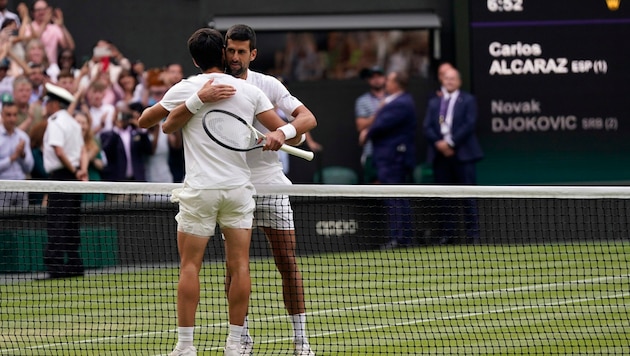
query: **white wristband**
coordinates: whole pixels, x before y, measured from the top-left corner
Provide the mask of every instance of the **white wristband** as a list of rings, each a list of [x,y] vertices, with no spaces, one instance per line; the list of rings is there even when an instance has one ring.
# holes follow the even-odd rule
[[[278,130],[280,130],[284,133],[285,137],[285,140],[288,140],[293,138],[296,137],[297,132],[294,126],[290,124],[286,124],[286,125],[279,127]]]
[[[306,134],[302,134],[299,142],[298,145],[300,145],[305,142],[306,138]]]
[[[190,112],[194,114],[197,113],[204,104],[196,93],[195,93],[185,101],[185,104],[187,108]]]

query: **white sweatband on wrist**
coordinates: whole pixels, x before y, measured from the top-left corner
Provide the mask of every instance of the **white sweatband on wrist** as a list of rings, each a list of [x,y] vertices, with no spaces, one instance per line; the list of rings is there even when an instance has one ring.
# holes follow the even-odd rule
[[[285,137],[285,140],[288,140],[293,138],[296,137],[297,132],[294,126],[290,124],[286,124],[278,128],[278,130],[280,130],[284,133]]]
[[[298,145],[300,145],[306,141],[306,134],[302,134],[299,142]]]
[[[190,112],[194,114],[197,113],[204,104],[196,93],[195,93],[185,101],[185,104],[187,108]]]

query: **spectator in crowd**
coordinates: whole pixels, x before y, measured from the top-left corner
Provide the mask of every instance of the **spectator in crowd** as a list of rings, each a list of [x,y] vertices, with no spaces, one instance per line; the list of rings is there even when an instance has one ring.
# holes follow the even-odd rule
[[[170,87],[182,80],[184,75],[182,66],[178,63],[171,63],[165,66],[165,76],[164,80],[166,84]]]
[[[146,100],[151,106],[160,101],[168,89],[181,80],[179,70],[177,69],[178,65],[172,64],[166,67],[171,67],[171,73],[155,68],[151,69],[146,72]],[[178,130],[168,136],[168,164],[171,174],[173,182],[182,182],[184,178],[184,154],[182,140],[182,130]],[[153,127],[152,130],[161,130],[161,128]],[[163,122],[162,120],[157,126],[161,126]]]
[[[22,65],[23,73],[29,76],[33,67],[37,66],[42,68],[42,72],[46,74],[53,82],[56,81],[59,71],[59,66],[55,63],[51,65],[47,58],[43,42],[39,39],[31,39],[26,42],[25,51],[25,65]]]
[[[146,81],[147,73],[145,69],[144,63],[140,60],[135,60],[131,65],[130,71],[136,78],[138,85],[138,91],[141,93],[143,105],[147,105],[144,94],[146,91]]]
[[[57,85],[67,90],[74,95],[76,100],[80,98],[76,98],[76,93],[77,85],[74,75],[69,70],[63,69],[59,74],[58,79],[56,85]],[[74,104],[79,102],[75,100]]]
[[[23,32],[16,21],[12,19],[7,19],[0,25],[0,43],[2,47],[2,53],[4,53],[2,57],[7,56],[7,59],[11,59],[15,58],[17,60],[10,60],[9,75],[14,77],[22,72],[22,69],[17,61],[24,61],[25,55],[25,49],[24,45],[25,39],[22,34]]]
[[[152,146],[152,153],[148,158],[146,165],[147,181],[152,182],[174,182],[172,168],[172,164],[178,158],[170,158],[171,154],[183,153],[182,149],[181,134],[179,130],[173,133],[169,134],[164,133],[162,129],[163,120],[148,130]],[[152,76],[148,82],[149,100],[159,102],[163,97],[168,87],[165,80],[168,76]],[[182,179],[183,177],[183,155],[179,160],[182,164]],[[172,79],[177,79],[173,75]]]
[[[43,180],[48,178],[48,175],[44,167],[43,154],[43,140],[47,125],[47,120],[43,120],[34,125],[30,130],[29,135],[34,163],[33,169],[31,170],[30,179],[39,180]],[[47,195],[42,193],[37,193],[31,192],[29,195],[29,204],[47,206]]]
[[[416,152],[415,136],[417,124],[417,117],[415,105],[413,98],[407,91],[409,78],[406,71],[395,71],[388,74],[385,86],[388,95],[385,99],[383,105],[376,111],[373,121],[368,130],[367,136],[373,143],[373,160],[379,183],[384,184],[404,184],[412,181],[412,173],[416,163],[415,151]],[[405,199],[386,199],[387,214],[389,221],[389,242],[383,247],[390,248],[410,244],[413,232],[412,215],[409,201]]]
[[[28,12],[23,13],[22,22],[26,27],[24,36],[41,39],[44,45],[48,63],[57,65],[58,49],[60,48],[74,50],[75,46],[74,39],[64,24],[64,19],[62,10],[58,8],[52,9],[45,0],[38,0],[33,3],[32,11],[33,13],[33,19],[30,18]]]
[[[59,56],[57,62],[60,73],[62,71],[67,71],[71,73],[74,78],[79,78],[81,71],[77,65],[75,55],[73,50],[69,49],[63,49],[59,52]]]
[[[30,138],[26,133],[17,127],[18,113],[17,107],[13,102],[3,98],[2,104],[1,115],[2,119],[0,125],[0,180],[21,180],[25,179],[32,169],[34,164],[32,153],[30,149]],[[28,194],[25,192],[0,192],[0,207],[15,206],[28,206]]]
[[[13,83],[15,78],[7,73],[10,66],[10,61],[6,58],[0,60],[0,95],[7,94],[12,95],[13,89]]]
[[[88,168],[88,181],[101,181],[101,173],[104,167],[102,152],[99,142],[95,138],[91,130],[91,120],[89,113],[79,110],[74,113],[73,116],[80,125],[84,141],[85,149],[89,161]],[[93,202],[104,201],[104,195],[100,193],[93,193],[91,194],[87,194],[83,196],[83,201],[88,202]]]
[[[122,140],[119,134],[113,130],[108,130],[106,131],[102,131],[97,135],[100,139],[102,150],[107,161],[107,163],[103,168],[101,175],[103,181],[124,181],[126,176],[127,166],[127,160],[125,148]]]
[[[16,77],[13,83],[13,100],[18,109],[18,124],[20,129],[28,133],[33,126],[44,120],[43,108],[40,101],[29,103],[33,89],[33,87],[29,79],[25,75],[21,75]]]
[[[104,39],[98,40],[93,48],[93,53],[91,59],[85,63],[87,74],[82,77],[80,87],[86,87],[97,79],[106,84],[106,91],[103,99],[105,103],[115,105],[117,100],[113,87],[114,83],[118,83],[119,76],[123,70],[131,70],[131,64],[127,58],[123,56],[117,47],[111,42]]]
[[[0,0],[0,24],[2,24],[6,21],[8,20],[12,20],[16,22],[18,29],[21,23],[20,18],[16,13],[15,13],[8,10],[8,0]]]
[[[36,102],[40,102],[42,96],[44,91],[44,84],[47,80],[46,76],[44,72],[44,67],[40,64],[34,63],[30,63],[29,67],[30,69],[27,75],[30,82],[32,86],[32,90],[31,95],[29,99],[29,104],[32,104]]]
[[[476,135],[477,111],[476,98],[472,95],[460,90],[461,82],[459,72],[453,68],[446,68],[442,78],[443,95],[435,97],[429,100],[424,123],[424,135],[428,143],[427,152],[427,162],[431,163],[433,167],[434,180],[436,184],[476,184],[476,162],[484,157]],[[440,243],[444,244],[452,242],[456,235],[457,217],[461,216],[456,211],[455,205],[459,201],[449,200],[444,200],[441,209],[442,221],[440,235]],[[477,208],[475,200],[466,199],[462,203],[464,210],[464,217],[468,242],[476,244],[479,240],[479,226]]]
[[[116,95],[118,99],[116,105],[117,108],[125,108],[130,104],[136,102],[141,102],[142,96],[142,92],[141,94],[142,87],[138,85],[137,77],[129,70],[122,70],[117,83],[114,84],[114,88]]]
[[[57,180],[73,180],[88,181],[88,161],[80,125],[66,110],[69,104],[74,101],[74,96],[63,88],[47,83],[46,88],[45,107],[48,118],[48,124],[44,138],[44,165],[50,179]],[[80,276],[84,274],[83,262],[79,253],[80,241],[80,214],[81,194],[55,192],[48,194],[47,225],[48,241],[44,255],[44,263],[49,274],[47,278],[60,278]]]
[[[89,113],[93,121],[92,124],[92,130],[95,135],[102,131],[111,131],[114,127],[116,116],[116,109],[113,104],[104,103],[104,98],[107,88],[107,84],[101,80],[95,80],[88,86],[86,94],[86,99],[89,109]]]
[[[138,119],[144,108],[141,103],[133,103],[119,113],[117,123],[113,131],[119,135],[122,141],[125,150],[126,166],[124,181],[137,181],[142,182],[146,181],[145,161],[152,152],[152,146],[146,130],[138,127]]]
[[[367,139],[367,133],[374,120],[376,111],[380,106],[386,95],[385,88],[385,84],[386,80],[384,70],[380,67],[374,66],[361,70],[360,75],[361,79],[366,80],[369,86],[369,90],[357,98],[355,102],[355,122],[357,130],[359,133],[359,143],[362,147],[361,163],[363,168],[362,173],[362,179],[363,183],[377,183],[377,176],[372,157],[373,147],[371,140]]]

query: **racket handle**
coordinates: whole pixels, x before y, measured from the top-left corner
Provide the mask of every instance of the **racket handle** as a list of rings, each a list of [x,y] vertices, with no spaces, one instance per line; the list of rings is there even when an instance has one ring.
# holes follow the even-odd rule
[[[283,144],[280,149],[281,150],[289,154],[299,157],[308,161],[312,160],[314,156],[314,153],[309,151],[304,150],[291,146],[284,144]]]

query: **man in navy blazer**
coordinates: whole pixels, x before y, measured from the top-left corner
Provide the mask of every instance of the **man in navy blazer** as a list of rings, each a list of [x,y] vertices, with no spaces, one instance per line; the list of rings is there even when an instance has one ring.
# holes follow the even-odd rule
[[[146,158],[152,154],[152,146],[147,131],[138,127],[137,120],[143,109],[142,103],[130,103],[127,109],[120,112],[119,120],[113,130],[102,132],[100,135],[102,146],[107,158],[108,163],[103,172],[103,180],[114,181],[138,181],[142,182],[146,181],[145,162]]]
[[[373,161],[377,172],[378,182],[382,184],[401,184],[410,182],[413,170],[416,164],[415,151],[416,153],[415,136],[417,124],[417,117],[415,105],[413,98],[406,90],[408,85],[408,77],[406,73],[400,72],[393,72],[388,74],[385,86],[388,95],[384,100],[382,107],[377,110],[374,120],[367,133],[367,137],[373,141]],[[390,240],[384,247],[388,248],[410,244],[413,231],[411,217],[411,208],[408,200],[402,199],[389,199],[385,201],[388,210]]]
[[[442,95],[434,97],[429,101],[423,127],[425,137],[428,141],[427,162],[431,163],[433,167],[434,180],[436,184],[459,184],[472,185],[477,183],[476,176],[476,162],[483,158],[483,153],[475,133],[477,120],[477,109],[476,98],[469,93],[460,90],[461,80],[458,72],[454,67],[446,70],[442,78]],[[476,201],[468,199],[462,202],[456,202],[463,206],[467,237],[468,242],[475,243],[479,241],[479,228]],[[441,209],[444,214],[442,220],[441,243],[450,243],[455,236],[457,222],[450,218],[458,215],[452,202],[445,202]]]

